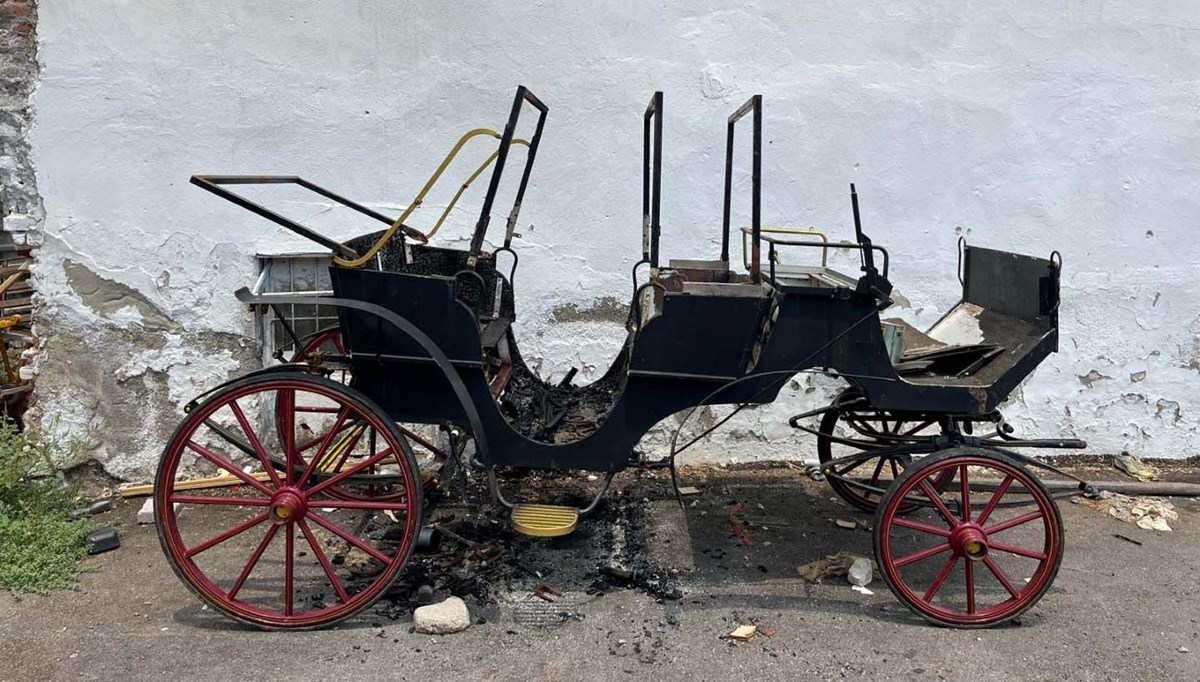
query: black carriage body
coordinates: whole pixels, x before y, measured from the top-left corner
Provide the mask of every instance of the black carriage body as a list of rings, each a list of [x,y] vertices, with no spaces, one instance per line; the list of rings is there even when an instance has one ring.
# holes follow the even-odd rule
[[[516,315],[511,278],[496,270],[496,257],[505,251],[517,266],[511,243],[548,109],[524,87],[518,88],[503,134],[481,129],[464,136],[406,212],[394,220],[297,177],[195,176],[193,182],[264,217],[334,249],[333,299],[319,299],[337,307],[354,383],[400,422],[453,423],[475,431],[484,464],[537,468],[618,471],[629,463],[637,442],[656,424],[679,411],[707,404],[754,404],[772,402],[795,373],[814,369],[845,378],[877,410],[935,419],[988,416],[1047,355],[1057,349],[1059,262],[960,244],[961,300],[926,333],[898,323],[907,338],[903,355],[884,339],[879,312],[891,304],[887,254],[862,232],[856,193],[852,192],[856,242],[835,244],[804,242],[766,233],[761,225],[761,96],[754,96],[728,118],[720,261],[659,261],[663,97],[656,92],[643,116],[642,254],[638,265],[649,265],[650,280],[634,290],[626,340],[606,374],[589,386],[548,385],[524,364],[512,328]],[[464,142],[480,132],[500,138],[497,151],[472,178],[496,161],[468,251],[420,245],[428,237],[402,223]],[[223,184],[294,183],[391,226],[341,245],[223,188]],[[744,275],[730,270],[731,194],[735,127],[744,118],[752,119],[751,213]],[[493,206],[510,147],[519,142],[529,150],[501,244],[493,253],[483,251]],[[862,274],[853,278],[822,267],[785,267],[778,253],[802,247],[858,250]],[[514,137],[522,109],[531,105],[539,112],[534,133],[527,142]],[[427,343],[414,338],[411,329],[427,336]],[[881,272],[873,262],[877,254],[883,257]]]
[[[902,413],[977,416],[990,414],[1057,344],[1058,267],[1050,261],[966,245],[963,251],[963,292],[961,301],[933,329],[975,324],[965,330],[977,344],[997,345],[999,352],[970,373],[901,376],[885,344],[875,297],[861,292],[860,281],[822,268],[802,273],[775,272],[759,283],[682,282],[676,290],[657,293],[654,314],[633,329],[607,373],[590,387],[573,387],[567,401],[586,401],[588,390],[608,391],[586,436],[566,443],[532,437],[519,415],[505,409],[505,395],[494,395],[487,369],[502,341],[509,345],[516,373],[531,379],[534,402],[563,388],[541,382],[522,363],[511,323],[516,318],[511,284],[488,257],[466,270],[466,252],[411,245],[406,264],[386,250],[375,266],[331,269],[335,296],[382,305],[421,328],[445,353],[465,385],[486,432],[491,463],[502,466],[619,471],[629,463],[636,443],[656,424],[675,413],[702,404],[771,403],[794,373],[814,369],[835,373],[864,392],[873,407]],[[356,386],[377,401],[398,421],[468,425],[464,409],[441,369],[415,341],[370,313],[342,308],[341,323]]]

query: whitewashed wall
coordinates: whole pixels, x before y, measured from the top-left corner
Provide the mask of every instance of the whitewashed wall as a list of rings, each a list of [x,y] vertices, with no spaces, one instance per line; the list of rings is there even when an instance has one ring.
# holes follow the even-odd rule
[[[118,477],[145,477],[188,397],[256,361],[251,320],[230,292],[255,276],[254,253],[280,246],[277,228],[186,183],[192,173],[294,173],[375,205],[395,208],[407,202],[457,136],[471,126],[501,126],[516,84],[526,84],[552,108],[522,216],[518,300],[523,353],[550,375],[581,365],[584,379],[602,373],[622,336],[617,324],[587,319],[602,298],[629,299],[628,270],[639,254],[641,112],[654,89],[665,93],[663,257],[711,257],[718,251],[724,118],[752,93],[764,94],[764,222],[824,228],[836,239],[852,236],[847,185],[858,182],[868,233],[891,250],[904,317],[927,325],[956,301],[955,240],[1042,255],[1058,248],[1065,258],[1062,352],[1044,364],[1006,410],[1016,424],[1040,434],[1086,437],[1098,453],[1127,449],[1149,457],[1186,457],[1200,445],[1200,282],[1193,272],[1200,250],[1200,15],[1192,1],[815,2],[655,3],[242,2],[235,0],[92,0],[42,2],[39,28],[43,79],[36,97],[35,163],[48,217],[36,280],[43,296],[38,407],[43,424],[80,444],[75,461],[97,460]],[[704,457],[812,457],[811,443],[791,437],[783,419],[827,396],[833,381],[801,378],[773,407],[756,410],[706,447]],[[365,227],[298,195],[276,194],[287,210],[343,237]],[[461,241],[478,210],[481,182],[439,237]],[[430,198],[411,223],[430,225],[462,174]]]

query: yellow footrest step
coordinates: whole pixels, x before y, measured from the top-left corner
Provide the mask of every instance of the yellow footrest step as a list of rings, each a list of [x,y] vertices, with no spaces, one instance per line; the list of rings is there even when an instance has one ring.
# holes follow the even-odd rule
[[[571,507],[536,504],[518,504],[513,507],[511,519],[514,530],[524,535],[536,537],[557,537],[567,535],[576,529],[579,516],[579,509]]]

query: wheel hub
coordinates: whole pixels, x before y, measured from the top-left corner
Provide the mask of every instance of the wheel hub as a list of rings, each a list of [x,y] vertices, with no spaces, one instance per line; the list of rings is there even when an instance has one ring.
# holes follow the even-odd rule
[[[971,560],[979,561],[985,558],[988,553],[987,535],[978,525],[971,523],[965,523],[960,525],[951,532],[950,545],[954,552]]]
[[[269,508],[271,522],[278,525],[299,521],[304,518],[307,506],[303,493],[293,489],[285,488],[278,491],[272,496]]]

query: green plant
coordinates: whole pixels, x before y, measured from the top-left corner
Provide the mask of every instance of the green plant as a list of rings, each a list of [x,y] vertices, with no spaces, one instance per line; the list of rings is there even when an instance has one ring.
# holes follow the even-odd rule
[[[85,536],[89,529],[88,521],[69,519],[73,496],[62,475],[53,468],[51,456],[53,448],[49,442],[29,432],[20,432],[12,422],[0,420],[0,587],[19,597],[22,593],[45,593],[54,589],[72,588],[76,585],[80,561],[86,553]]]

